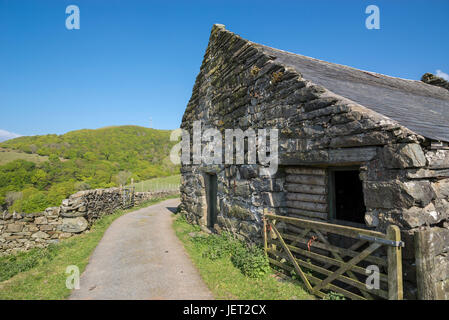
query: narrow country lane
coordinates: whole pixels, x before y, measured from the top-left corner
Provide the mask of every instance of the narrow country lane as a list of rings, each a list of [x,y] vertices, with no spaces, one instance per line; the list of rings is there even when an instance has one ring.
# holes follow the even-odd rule
[[[179,203],[179,199],[171,199],[127,214],[115,220],[106,232],[90,259],[89,263],[81,277],[79,290],[74,290],[70,299],[183,299],[213,299],[212,294],[206,286],[184,249],[182,244],[176,236],[171,226],[172,220],[170,209],[174,210]]]

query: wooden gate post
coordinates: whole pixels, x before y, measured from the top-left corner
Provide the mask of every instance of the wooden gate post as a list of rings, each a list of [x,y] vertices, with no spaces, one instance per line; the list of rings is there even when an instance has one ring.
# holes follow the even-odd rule
[[[434,268],[434,263],[433,256],[429,239],[429,232],[424,231],[418,231],[414,234],[415,246],[415,255],[416,265],[417,279],[418,295],[418,299],[423,300],[436,300],[435,286],[434,282],[432,278],[432,271]]]
[[[135,207],[135,188],[133,185],[131,191],[132,192],[131,203],[132,208],[134,205]]]
[[[444,228],[435,227],[418,231],[414,233],[415,240],[415,253],[418,294],[418,299],[423,300],[449,300],[449,290],[445,285],[446,280],[448,277],[448,272],[440,265],[437,257],[446,252],[449,241],[449,230]]]
[[[400,246],[387,246],[388,256],[388,290],[389,300],[403,300],[403,290],[402,267],[402,251]],[[400,231],[399,227],[395,225],[390,225],[387,229],[387,239],[397,242],[401,240]]]

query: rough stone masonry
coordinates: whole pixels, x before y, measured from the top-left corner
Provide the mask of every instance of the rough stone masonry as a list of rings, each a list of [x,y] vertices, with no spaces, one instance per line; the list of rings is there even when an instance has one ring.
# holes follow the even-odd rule
[[[265,208],[276,214],[325,221],[330,219],[330,194],[329,180],[331,169],[346,166],[357,166],[362,185],[365,208],[364,217],[366,227],[384,232],[390,223],[400,227],[406,246],[403,252],[405,285],[408,297],[416,297],[416,273],[413,238],[415,232],[422,229],[435,228],[449,235],[449,92],[445,89],[418,81],[399,79],[342,66],[278,50],[248,41],[218,25],[213,25],[206,52],[180,127],[191,133],[193,122],[200,121],[203,128],[218,128],[222,133],[226,129],[254,129],[277,128],[279,132],[279,169],[276,175],[266,178],[257,174],[261,164],[182,164],[181,207],[190,221],[206,226],[208,212],[207,177],[211,174],[216,176],[218,185],[216,230],[228,230],[249,241],[261,241],[262,215]],[[449,299],[449,244],[440,250],[438,257],[438,285]]]

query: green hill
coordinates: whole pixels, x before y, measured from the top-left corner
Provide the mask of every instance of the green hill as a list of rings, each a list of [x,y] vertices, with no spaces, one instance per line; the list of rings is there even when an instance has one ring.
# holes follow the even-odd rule
[[[78,190],[116,186],[120,184],[128,184],[132,177],[136,182],[157,177],[168,176],[179,173],[179,167],[172,164],[169,160],[169,152],[174,143],[169,141],[170,130],[158,130],[135,126],[119,126],[90,130],[85,129],[74,131],[61,135],[50,135],[21,137],[0,143],[0,147],[5,151],[0,153],[0,200],[0,205],[5,209],[28,212],[39,211],[49,206],[59,205],[61,200]],[[42,161],[32,161],[37,158]]]

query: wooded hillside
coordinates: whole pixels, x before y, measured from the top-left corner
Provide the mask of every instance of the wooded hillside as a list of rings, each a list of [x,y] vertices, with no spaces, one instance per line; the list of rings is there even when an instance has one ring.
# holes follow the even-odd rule
[[[50,135],[21,137],[0,143],[0,147],[6,149],[24,153],[23,159],[17,159],[0,166],[0,206],[10,211],[25,212],[33,212],[42,210],[49,206],[58,205],[62,199],[79,190],[116,186],[120,184],[127,184],[132,177],[136,182],[156,177],[172,175],[179,173],[179,167],[172,164],[168,158],[170,150],[174,143],[169,141],[170,130],[158,130],[135,126],[120,126],[118,127],[109,127],[93,130],[82,130],[74,131],[61,135]],[[37,163],[26,160],[29,153],[48,157],[48,161]]]

